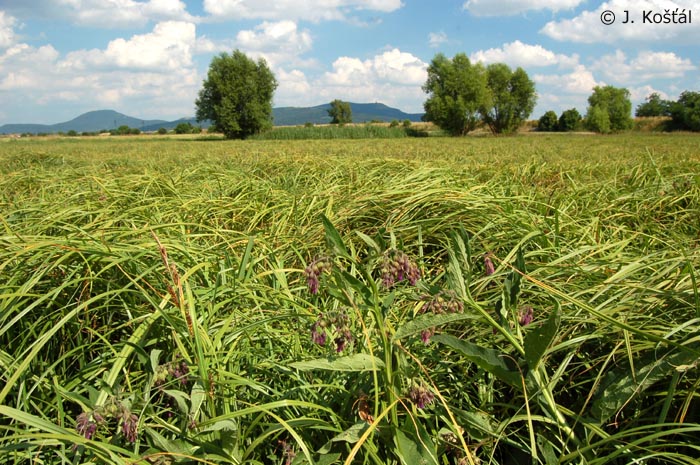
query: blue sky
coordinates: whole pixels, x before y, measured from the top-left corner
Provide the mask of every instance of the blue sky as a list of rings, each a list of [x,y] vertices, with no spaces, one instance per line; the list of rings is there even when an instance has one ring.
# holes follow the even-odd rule
[[[420,112],[427,97],[421,89],[429,62],[438,51],[450,57],[462,51],[474,61],[506,63],[512,67],[522,66],[536,83],[538,103],[530,118],[536,119],[549,109],[559,112],[574,107],[584,114],[594,85],[612,85],[629,89],[635,106],[653,91],[673,100],[683,91],[700,89],[700,0],[613,0],[605,2],[578,0],[437,0],[433,1],[389,0],[0,0],[0,123],[58,123],[90,110],[111,109],[142,119],[174,119],[194,115],[194,102],[213,55],[238,49],[254,57],[265,57],[280,83],[274,99],[274,106],[307,106],[325,103],[337,98],[357,102],[381,102],[408,112]],[[643,13],[690,12],[690,24],[645,24]],[[615,24],[607,26],[601,23],[601,14],[608,9],[617,15]],[[622,24],[627,11],[632,22]]]

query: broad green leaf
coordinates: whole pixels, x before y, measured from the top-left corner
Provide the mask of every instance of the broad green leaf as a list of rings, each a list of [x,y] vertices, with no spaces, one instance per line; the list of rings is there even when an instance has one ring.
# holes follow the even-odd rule
[[[325,235],[328,245],[334,254],[348,258],[351,258],[344,243],[340,235],[334,226],[331,222],[326,216],[322,214],[321,217],[325,231]]]
[[[354,372],[375,371],[384,367],[383,361],[375,357],[361,353],[348,356],[335,358],[325,358],[299,362],[292,363],[288,366],[302,371],[306,371],[318,369],[322,370],[339,371]]]
[[[536,370],[541,360],[557,333],[560,321],[560,315],[557,309],[550,313],[546,321],[540,326],[533,327],[526,332],[524,340],[525,359],[531,372]]]
[[[427,450],[424,444],[421,444],[405,433],[401,429],[397,429],[395,435],[396,439],[397,451],[400,460],[403,465],[426,465],[431,464],[438,465],[435,452]]]
[[[558,465],[560,462],[557,456],[551,443],[544,435],[538,434],[537,437],[537,446],[541,454],[545,461],[545,465]]]
[[[189,410],[188,403],[189,399],[189,395],[181,391],[177,390],[171,390],[167,389],[163,391],[163,392],[171,397],[176,401],[179,411],[183,413],[183,414],[187,414]]]
[[[403,324],[392,337],[392,342],[396,341],[409,336],[419,333],[424,330],[454,322],[475,319],[478,317],[472,314],[456,313],[451,314],[423,314]]]
[[[513,387],[521,389],[521,375],[511,358],[501,352],[479,346],[470,342],[461,340],[451,335],[435,335],[432,339],[437,342],[448,346],[462,354],[463,356],[477,365]]]
[[[346,442],[352,444],[357,443],[369,426],[369,424],[363,421],[356,423],[347,429],[335,436],[316,452],[320,454],[324,455],[329,453],[332,447],[334,442]]]
[[[197,381],[192,388],[190,396],[191,400],[191,404],[189,414],[193,417],[197,414],[206,396],[206,393],[201,384]]]
[[[602,424],[615,414],[636,397],[641,395],[644,391],[655,383],[667,377],[679,366],[692,363],[697,360],[692,353],[685,351],[662,355],[655,352],[644,357],[636,363],[634,374],[629,368],[623,372],[613,372],[607,377],[604,389],[597,395],[592,405],[592,413]]]

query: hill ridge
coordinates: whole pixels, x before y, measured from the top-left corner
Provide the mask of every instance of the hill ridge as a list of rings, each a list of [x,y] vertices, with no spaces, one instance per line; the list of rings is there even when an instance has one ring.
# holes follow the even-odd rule
[[[0,134],[33,133],[51,133],[66,132],[73,130],[79,133],[115,129],[123,125],[147,131],[155,131],[162,127],[168,129],[173,129],[177,124],[189,122],[194,125],[209,126],[208,122],[198,123],[194,117],[186,117],[171,121],[157,119],[147,120],[126,115],[111,109],[88,111],[68,121],[52,124],[10,123],[0,126]],[[330,107],[329,103],[308,107],[273,107],[273,121],[276,126],[301,125],[306,123],[319,124],[330,123],[330,118],[327,111]],[[379,102],[371,103],[356,103],[350,102],[353,114],[353,121],[358,122],[403,120],[407,119],[413,122],[421,121],[422,113],[407,113]]]

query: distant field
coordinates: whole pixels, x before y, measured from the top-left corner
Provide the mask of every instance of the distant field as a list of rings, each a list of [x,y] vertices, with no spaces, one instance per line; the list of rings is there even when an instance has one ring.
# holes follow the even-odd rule
[[[700,454],[700,289],[700,136],[685,134],[616,135],[533,134],[514,137],[420,138],[346,140],[228,141],[191,137],[0,139],[0,463],[368,463],[505,464],[509,463],[692,464]]]

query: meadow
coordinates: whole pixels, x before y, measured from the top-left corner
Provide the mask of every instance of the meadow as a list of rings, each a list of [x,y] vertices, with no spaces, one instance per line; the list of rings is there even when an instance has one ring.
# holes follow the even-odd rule
[[[0,141],[0,464],[164,464],[179,463],[322,464],[695,464],[700,456],[700,276],[700,137],[692,134],[634,134],[606,136],[561,134],[452,138],[443,137],[352,140],[226,141],[193,137],[36,138]]]

